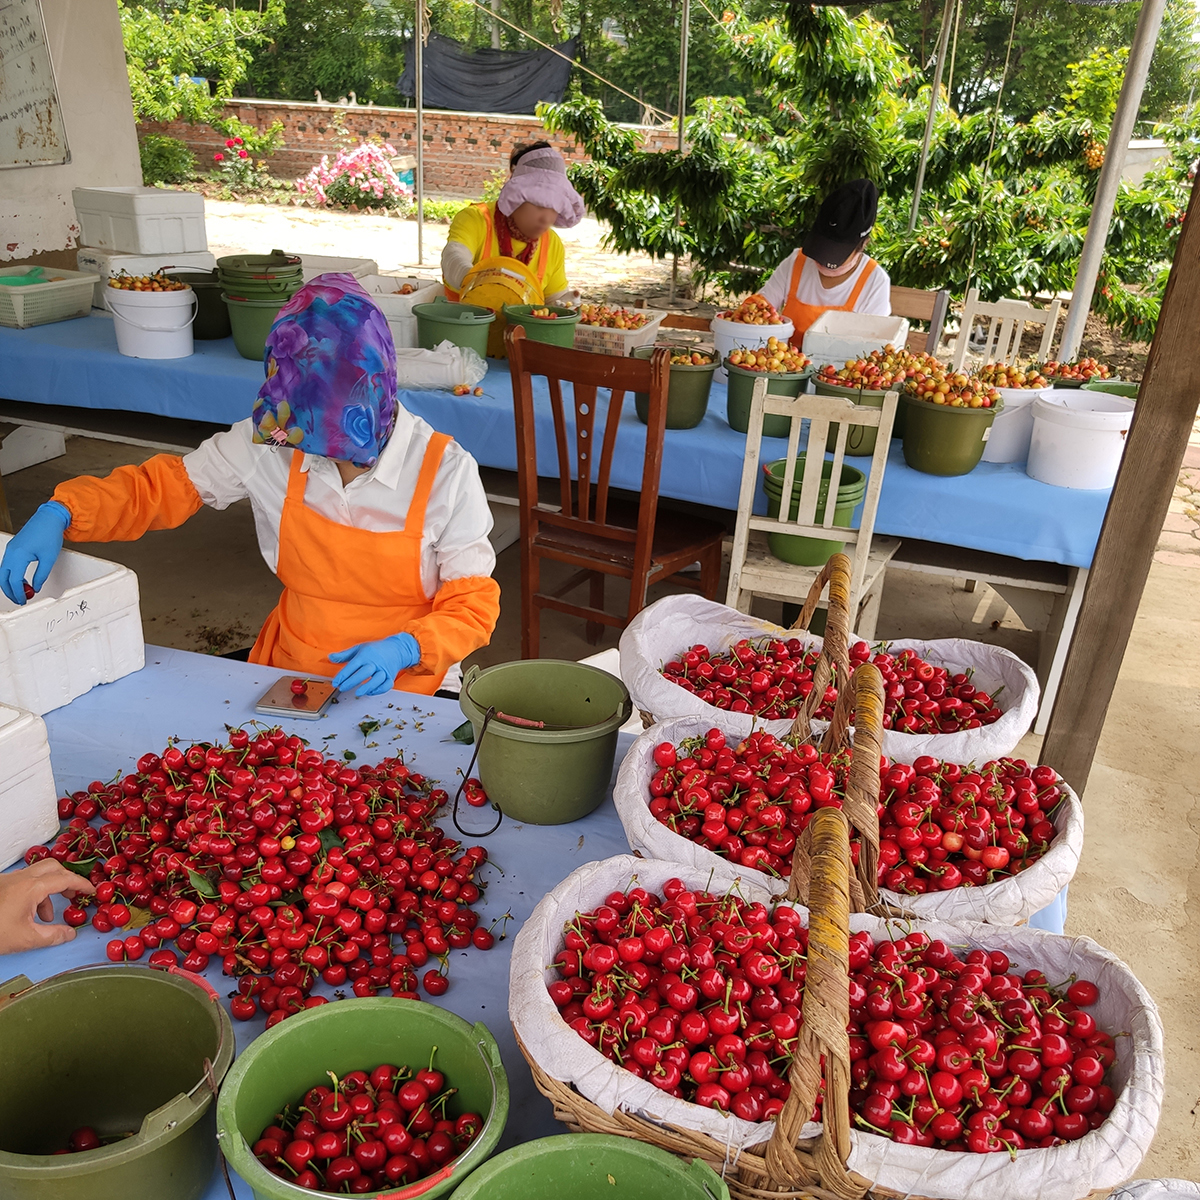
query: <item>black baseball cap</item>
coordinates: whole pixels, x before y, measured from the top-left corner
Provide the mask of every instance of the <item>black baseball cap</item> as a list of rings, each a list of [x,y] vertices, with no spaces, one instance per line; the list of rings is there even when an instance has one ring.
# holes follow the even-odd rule
[[[805,238],[801,249],[806,257],[829,269],[840,267],[859,247],[870,233],[876,220],[878,205],[878,189],[872,181],[864,178],[850,181],[829,194],[822,203],[813,227]]]

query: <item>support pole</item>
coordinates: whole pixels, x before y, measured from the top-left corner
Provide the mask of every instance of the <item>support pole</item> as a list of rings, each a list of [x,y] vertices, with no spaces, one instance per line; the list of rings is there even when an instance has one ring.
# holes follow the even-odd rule
[[[1187,214],[1194,219],[1183,224],[1120,469],[1113,488],[1042,749],[1042,761],[1053,767],[1081,794],[1085,788],[1128,641],[1195,418],[1200,385],[1200,363],[1195,354],[1196,331],[1200,324],[1200,192],[1194,186]]]
[[[930,150],[948,41],[952,25],[955,0],[945,0],[936,53],[936,62],[932,84],[931,98],[913,196],[908,227],[909,234],[915,230],[918,220],[919,206]]]
[[[498,19],[501,9],[501,0],[491,0],[490,5],[492,11],[495,15],[491,20],[491,48],[499,50],[501,46],[500,24]]]
[[[416,172],[415,177],[418,265],[423,265],[423,208],[424,194],[423,161],[424,150],[423,137],[423,54],[426,31],[425,0],[416,0],[416,24],[414,42],[415,54],[414,86],[416,117]]]
[[[680,58],[677,149],[681,156],[684,152],[685,142],[684,130],[687,102],[688,51],[690,15],[690,0],[681,0],[681,11]],[[676,297],[678,278],[679,257],[676,253],[673,257],[672,275],[669,300],[672,304]],[[679,223],[679,206],[677,201],[675,217],[677,228]]]
[[[1100,175],[1068,312],[1057,357],[1061,361],[1071,361],[1077,354],[1087,319],[1105,247],[1128,147],[1162,20],[1166,0],[1143,0]]]

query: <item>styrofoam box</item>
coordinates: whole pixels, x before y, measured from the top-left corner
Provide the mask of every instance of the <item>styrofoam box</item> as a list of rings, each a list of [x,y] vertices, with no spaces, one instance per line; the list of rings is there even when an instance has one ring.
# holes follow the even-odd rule
[[[393,337],[393,341],[395,349],[416,349],[418,345],[418,325],[416,316],[387,317],[388,325]]]
[[[361,280],[367,276],[378,275],[379,267],[375,260],[368,259],[300,254],[304,282],[306,283],[318,275],[328,273],[348,273]]]
[[[137,576],[126,567],[73,551],[63,551],[40,592],[19,608],[0,593],[0,703],[23,708],[39,715],[63,706],[99,684],[112,682],[144,667],[144,647]],[[0,555],[12,535],[0,534]]]
[[[59,827],[56,790],[51,768],[49,747],[46,727],[40,716],[18,708],[0,704],[0,871],[19,860],[30,846],[46,841],[55,835]]]
[[[414,304],[430,302],[437,293],[443,290],[440,281],[424,279],[373,274],[361,277],[360,282],[390,322],[395,317],[412,317]],[[408,294],[399,294],[397,290],[407,284],[416,289]]]
[[[804,334],[802,348],[817,367],[831,363],[841,366],[847,361],[857,359],[888,344],[901,348],[905,346],[909,331],[909,321],[901,317],[885,317],[830,310],[821,314]]]
[[[167,252],[145,255],[125,254],[82,245],[77,252],[77,263],[80,270],[99,273],[100,278],[94,289],[93,308],[106,309],[104,295],[108,278],[123,272],[132,275],[144,275],[171,268],[211,271],[216,267],[216,259],[209,251],[183,252]]]
[[[85,246],[132,254],[184,253],[207,250],[203,196],[197,193],[149,187],[112,187],[108,188],[77,188],[73,190],[73,200],[81,228],[80,243]]]

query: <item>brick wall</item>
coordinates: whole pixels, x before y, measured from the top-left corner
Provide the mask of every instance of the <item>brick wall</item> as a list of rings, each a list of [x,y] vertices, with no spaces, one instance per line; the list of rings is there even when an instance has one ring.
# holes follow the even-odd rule
[[[587,160],[570,136],[547,135],[536,117],[426,110],[424,116],[424,173],[426,192],[436,195],[478,196],[494,170],[507,169],[508,156],[515,144],[546,138],[571,162]],[[333,114],[344,113],[346,131],[362,139],[379,134],[401,154],[415,154],[415,111],[411,109],[234,99],[227,110],[244,122],[264,130],[278,119],[284,126],[284,144],[269,162],[272,173],[282,179],[302,176],[326,154],[335,153]],[[224,142],[209,126],[172,122],[140,124],[138,132],[164,134],[186,142],[203,170]],[[640,127],[644,149],[661,150],[675,146],[675,133],[668,128]]]

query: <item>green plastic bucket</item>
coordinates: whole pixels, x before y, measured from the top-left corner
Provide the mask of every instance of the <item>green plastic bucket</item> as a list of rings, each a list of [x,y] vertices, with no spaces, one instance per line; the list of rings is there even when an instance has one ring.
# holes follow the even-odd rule
[[[905,394],[900,399],[906,415],[903,448],[905,462],[916,471],[941,476],[959,476],[971,472],[980,462],[988,433],[996,416],[1003,408],[1003,402],[992,408],[953,407],[916,399]]]
[[[166,278],[189,285],[194,291],[197,301],[197,312],[192,328],[193,338],[200,340],[215,340],[231,336],[231,328],[228,311],[221,297],[222,287],[216,270],[208,271],[183,269],[167,272]]]
[[[844,542],[788,534],[770,533],[768,539],[769,549],[774,556],[787,563],[806,566],[823,565],[834,554],[844,550]],[[866,487],[866,474],[844,462],[834,508],[833,524],[849,529],[855,508],[862,502]],[[769,517],[778,517],[781,507],[785,458],[764,465],[764,489],[767,499]],[[818,524],[824,519],[833,463],[822,459],[822,476],[814,518]],[[795,518],[798,513],[805,466],[806,454],[802,452],[797,455],[797,469],[793,484],[789,518]]]
[[[235,1053],[232,1025],[213,988],[188,972],[168,973],[141,966],[109,965],[72,970],[33,985],[22,976],[0,985],[0,1009],[0,1068],[9,1082],[0,1096],[0,1195],[13,1200],[128,1200],[132,1197],[153,1197],[157,1200],[194,1200],[208,1189],[216,1162],[214,1103],[205,1064],[209,1062],[214,1086],[221,1082]],[[100,1136],[121,1139],[92,1151],[59,1155],[75,1128],[92,1126]]]
[[[728,374],[727,417],[730,427],[738,432],[744,433],[748,432],[754,382],[765,372],[747,370],[731,364],[726,360],[724,364]],[[795,398],[801,393],[812,372],[806,369],[802,372],[774,373],[765,373],[768,381],[768,394]],[[764,416],[763,436],[788,438],[790,430],[790,418],[769,414]]]
[[[251,1146],[286,1104],[295,1103],[310,1087],[328,1083],[327,1070],[341,1077],[353,1070],[371,1070],[384,1063],[425,1067],[436,1047],[434,1067],[445,1074],[448,1086],[459,1089],[445,1107],[451,1118],[472,1111],[484,1116],[484,1128],[466,1151],[436,1174],[403,1189],[404,1194],[430,1200],[448,1194],[492,1153],[502,1134],[509,1109],[509,1088],[496,1041],[484,1023],[469,1024],[461,1018],[430,1003],[393,998],[370,998],[340,1001],[295,1014],[257,1038],[241,1053],[223,1085],[217,1107],[217,1137],[229,1163],[251,1187],[257,1200],[300,1200],[313,1194],[268,1171],[252,1154]]]
[[[532,1141],[501,1153],[478,1170],[454,1193],[454,1200],[604,1200],[729,1200],[727,1184],[703,1161],[695,1158],[690,1166],[665,1151],[627,1137],[611,1135],[567,1134]]]
[[[221,299],[227,307],[235,346],[242,357],[262,362],[265,354],[265,341],[281,309],[286,302],[286,298],[281,296],[271,300],[239,299],[224,294]]]
[[[458,303],[439,298],[432,302],[415,305],[412,310],[417,319],[418,346],[423,349],[433,349],[446,340],[458,346],[472,349],[482,358],[487,357],[489,327],[496,319],[496,313],[481,306]]]
[[[881,409],[887,391],[855,388],[823,382],[818,378],[815,385],[817,394],[847,398],[859,406]],[[845,454],[855,456],[869,456],[874,454],[877,441],[878,427],[853,425],[848,428]],[[835,450],[838,426],[831,424],[828,436],[826,450],[831,453]]]
[[[715,360],[708,365],[674,364],[670,366],[666,423],[667,429],[689,429],[698,426],[706,415],[713,377],[720,364]],[[635,407],[638,418],[644,425],[649,421],[649,393],[635,393]],[[652,345],[633,348],[631,357],[649,360],[657,346]]]
[[[603,802],[611,780],[619,729],[632,713],[632,702],[621,680],[593,666],[565,660],[533,659],[509,662],[483,669],[473,666],[466,672],[459,700],[462,711],[471,721],[479,747],[477,773],[488,796],[513,820],[542,825],[565,824],[586,816]],[[507,716],[544,723],[547,728],[535,728],[492,718],[483,732],[484,715],[490,707]]]
[[[579,310],[566,307],[550,305],[504,305],[504,312],[509,325],[523,327],[529,340],[566,348],[573,348],[576,327],[580,318]],[[557,315],[554,319],[529,316],[534,307],[547,309]]]
[[[1102,392],[1136,400],[1140,389],[1139,383],[1114,380],[1091,381],[1083,385],[1082,390],[1087,391]]]
[[[287,280],[302,279],[303,269],[300,257],[276,250],[267,255],[240,254],[220,257],[217,261],[217,269],[222,279],[264,283],[273,280]]]

